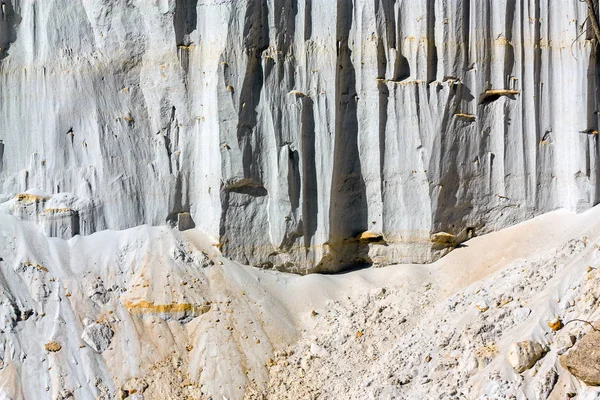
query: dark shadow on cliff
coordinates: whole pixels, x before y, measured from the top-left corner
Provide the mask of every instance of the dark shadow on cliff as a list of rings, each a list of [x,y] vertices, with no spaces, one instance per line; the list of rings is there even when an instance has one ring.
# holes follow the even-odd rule
[[[468,190],[460,191],[460,182],[466,178],[460,174],[460,165],[468,165],[473,162],[472,155],[467,153],[461,153],[461,148],[464,144],[456,133],[461,130],[470,135],[476,135],[479,129],[476,123],[460,119],[456,115],[472,109],[475,99],[469,87],[464,84],[450,86],[451,91],[448,105],[443,116],[440,131],[439,151],[440,155],[439,165],[444,166],[439,172],[439,177],[429,176],[430,181],[437,181],[437,184],[430,185],[430,197],[434,198],[439,191],[436,208],[432,212],[432,228],[434,232],[441,231],[457,234],[466,228],[465,218],[472,210],[473,193]],[[435,171],[438,166],[430,163],[428,171]],[[486,143],[488,133],[481,132],[484,137],[481,142]],[[462,154],[463,159],[457,158]]]
[[[264,84],[264,73],[261,63],[261,54],[269,46],[268,13],[267,7],[261,1],[256,0],[249,2],[244,22],[244,47],[247,57],[246,71],[239,97],[239,120],[237,130],[237,137],[239,146],[242,151],[243,176],[260,182],[261,180],[258,166],[254,164],[253,147],[255,136],[254,132],[256,128],[258,115],[257,109]]]
[[[317,269],[324,271],[334,271],[343,269],[348,266],[369,263],[367,256],[367,245],[358,241],[355,237],[368,229],[368,215],[365,183],[362,175],[358,139],[357,103],[359,99],[356,90],[356,73],[353,65],[348,41],[352,22],[353,7],[349,7],[347,1],[339,0],[338,4],[337,27],[338,49],[337,59],[335,132],[330,213],[329,254],[324,261]]]
[[[259,104],[266,74],[262,64],[262,53],[269,45],[268,8],[264,1],[256,0],[250,0],[246,5],[246,9],[244,17],[243,40],[243,50],[245,54],[246,66],[230,66],[225,62],[226,77],[225,82],[235,84],[233,77],[237,78],[237,74],[243,74],[243,79],[240,88],[228,85],[227,89],[237,107],[237,125],[235,129],[235,136],[242,159],[242,171],[235,171],[237,181],[222,185],[220,192],[221,204],[220,234],[223,254],[228,254],[237,260],[247,264],[251,263],[248,257],[252,257],[254,250],[250,244],[251,238],[236,236],[244,222],[231,218],[231,205],[232,193],[242,194],[247,196],[244,200],[248,205],[261,200],[269,194],[263,184],[261,166],[255,156],[255,149],[260,141],[260,133],[257,129],[258,119],[258,113],[257,108]],[[237,40],[237,36],[233,33],[228,39],[229,43]],[[257,236],[264,233],[257,231]]]
[[[2,0],[2,6],[0,10],[0,60],[7,57],[9,55],[8,51],[12,43],[16,42],[17,36],[16,28],[20,23],[22,19],[20,15],[16,11],[13,5],[13,0]]]
[[[189,34],[195,30],[197,25],[197,0],[176,0],[174,20],[174,25],[176,40],[176,44],[186,46],[190,45]]]
[[[316,139],[315,135],[314,104],[311,98],[303,97],[302,102],[301,129],[302,178],[302,211],[304,244],[306,248],[310,247],[312,239],[317,229],[318,201],[317,175],[316,164],[315,143]]]

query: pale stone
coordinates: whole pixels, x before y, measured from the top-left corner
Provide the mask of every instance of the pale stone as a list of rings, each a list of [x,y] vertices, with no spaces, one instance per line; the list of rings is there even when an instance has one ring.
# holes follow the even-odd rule
[[[567,352],[560,356],[560,364],[573,375],[588,385],[593,386],[600,386],[600,331],[593,330],[588,333],[580,340]]]
[[[81,337],[86,343],[96,351],[100,353],[104,352],[110,345],[112,338],[114,334],[113,330],[105,324],[95,323],[89,325],[84,329]]]
[[[507,358],[512,367],[518,372],[520,373],[530,368],[541,358],[544,353],[542,346],[538,343],[530,340],[524,341],[514,343],[510,346]]]

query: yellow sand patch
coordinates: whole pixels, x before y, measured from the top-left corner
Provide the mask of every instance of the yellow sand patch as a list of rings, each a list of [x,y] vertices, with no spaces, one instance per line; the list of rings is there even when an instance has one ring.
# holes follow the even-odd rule
[[[46,351],[52,352],[56,352],[60,350],[61,350],[62,347],[61,344],[55,341],[51,341],[51,342],[46,343],[44,347],[45,347]]]
[[[162,314],[170,314],[187,313],[197,315],[204,314],[210,310],[210,304],[200,305],[195,305],[188,303],[157,304],[143,300],[135,302],[124,301],[123,306],[133,315]]]

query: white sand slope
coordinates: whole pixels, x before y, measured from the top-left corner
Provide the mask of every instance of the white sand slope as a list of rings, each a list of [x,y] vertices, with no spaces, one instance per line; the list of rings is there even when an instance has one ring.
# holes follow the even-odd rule
[[[432,265],[402,265],[331,275],[298,276],[243,266],[221,257],[210,239],[195,230],[180,232],[164,227],[143,226],[123,231],[105,231],[67,241],[47,238],[38,226],[0,213],[0,398],[21,399],[122,397],[151,399],[180,398],[292,398],[355,399],[410,398],[563,398],[576,392],[580,398],[595,398],[597,391],[582,384],[561,368],[557,360],[558,341],[571,332],[577,339],[591,328],[575,322],[554,333],[546,323],[555,316],[566,322],[574,318],[599,320],[596,301],[600,278],[600,207],[579,215],[559,210],[505,230],[473,239]],[[505,359],[511,343],[530,339],[541,344],[547,352],[532,368],[519,375]]]

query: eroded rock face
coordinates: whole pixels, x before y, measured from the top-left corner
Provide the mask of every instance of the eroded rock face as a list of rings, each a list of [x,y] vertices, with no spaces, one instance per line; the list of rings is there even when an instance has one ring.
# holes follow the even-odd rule
[[[600,332],[592,330],[579,341],[567,352],[560,357],[560,362],[563,367],[580,380],[588,385],[595,386],[600,386]]]
[[[295,271],[337,270],[354,263],[426,262],[447,251],[432,244],[432,234],[443,232],[459,237],[466,232],[494,230],[561,206],[578,211],[598,202],[598,159],[596,102],[596,61],[592,54],[593,45],[580,30],[587,16],[586,3],[574,0],[496,2],[492,0],[423,1],[359,0],[346,2],[297,0],[279,1],[161,1],[6,0],[0,24],[0,192],[11,197],[35,187],[49,194],[71,193],[88,207],[49,216],[47,231],[58,236],[168,222],[171,216],[189,212],[195,226],[220,240],[222,250],[239,261]],[[388,246],[354,240],[364,231],[380,232]]]

